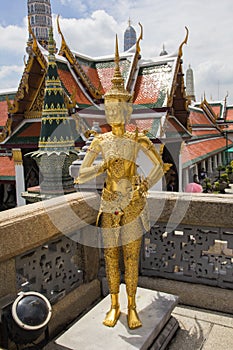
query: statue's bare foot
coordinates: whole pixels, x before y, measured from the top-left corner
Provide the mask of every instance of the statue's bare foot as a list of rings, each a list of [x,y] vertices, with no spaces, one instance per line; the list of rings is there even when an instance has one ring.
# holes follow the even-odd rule
[[[133,329],[138,328],[142,326],[142,323],[139,318],[136,310],[136,307],[129,307],[128,310],[128,325],[130,329]]]
[[[103,322],[104,325],[110,327],[114,327],[120,315],[120,307],[119,305],[117,306],[111,306],[110,310],[107,313],[105,318]]]

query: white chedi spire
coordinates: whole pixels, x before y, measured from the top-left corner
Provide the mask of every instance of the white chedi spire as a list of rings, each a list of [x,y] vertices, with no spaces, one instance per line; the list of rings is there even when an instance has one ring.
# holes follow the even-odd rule
[[[28,5],[28,16],[31,28],[36,38],[40,43],[42,46],[46,47],[48,43],[49,35],[49,29],[50,29],[52,25],[52,21],[51,8],[50,0],[29,0],[27,1]],[[29,38],[29,42],[33,40],[30,33]]]
[[[188,99],[191,100],[195,101],[196,99],[195,100],[194,83],[194,78],[193,71],[190,64],[189,63],[189,67],[186,72],[186,94]]]
[[[125,29],[124,38],[124,51],[128,51],[131,47],[135,45],[137,40],[136,36],[136,32],[134,28],[133,28],[131,24],[131,20],[129,18],[128,22],[128,26],[126,30]]]

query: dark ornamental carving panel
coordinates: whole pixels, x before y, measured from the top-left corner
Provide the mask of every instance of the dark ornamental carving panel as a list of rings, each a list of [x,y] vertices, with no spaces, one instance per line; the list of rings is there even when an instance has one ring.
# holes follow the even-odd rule
[[[35,291],[40,292],[46,296],[51,301],[55,301],[63,296],[69,291],[83,283],[83,272],[80,267],[82,265],[81,256],[81,246],[64,235],[62,237],[26,253],[16,258],[17,287],[18,291]]]
[[[233,288],[233,229],[224,229],[212,227],[197,227],[184,225],[180,225],[174,230],[169,231],[166,227],[167,224],[157,223],[144,236],[141,260],[141,271],[142,275],[166,277],[166,278],[217,286],[225,288]]]

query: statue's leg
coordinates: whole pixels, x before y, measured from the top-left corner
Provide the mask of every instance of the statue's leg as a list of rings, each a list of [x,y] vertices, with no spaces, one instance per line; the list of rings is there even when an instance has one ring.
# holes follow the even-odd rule
[[[107,214],[103,214],[101,222],[102,230],[103,234],[104,252],[105,260],[106,272],[108,283],[108,285],[111,297],[111,305],[110,309],[107,313],[105,318],[103,324],[110,327],[114,327],[120,315],[120,307],[118,298],[119,292],[120,279],[119,258],[119,237],[120,227],[116,228],[111,228],[111,215]]]
[[[137,313],[136,308],[136,304],[135,300],[138,280],[139,258],[141,245],[142,235],[143,232],[140,218],[137,218],[132,221],[127,222],[131,217],[125,217],[125,224],[122,229],[123,229],[122,237],[125,272],[125,277],[126,289],[128,297],[128,326],[132,329],[140,327],[142,324]],[[134,239],[136,235],[137,239]]]
[[[125,269],[125,277],[126,289],[128,297],[128,324],[129,328],[133,329],[142,326],[142,324],[137,313],[136,308],[136,304],[135,300],[138,280],[139,257],[141,244],[141,239],[137,239],[137,240],[129,243],[123,246],[124,261]]]

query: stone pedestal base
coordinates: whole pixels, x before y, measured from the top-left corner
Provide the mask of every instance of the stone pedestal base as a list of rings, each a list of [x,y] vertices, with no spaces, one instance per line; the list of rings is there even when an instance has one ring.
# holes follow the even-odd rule
[[[121,309],[121,315],[117,323],[114,328],[107,327],[102,324],[105,314],[108,310],[110,305],[110,295],[105,298],[95,307],[71,327],[53,343],[53,349],[62,350],[76,350],[80,349],[87,350],[106,350],[132,349],[148,350],[146,349],[160,350],[164,349],[171,339],[178,327],[177,321],[170,315],[178,301],[178,297],[168,294],[141,288],[137,288],[137,309],[143,326],[134,330],[130,330],[127,325],[127,299],[125,285],[121,285],[120,297]]]

